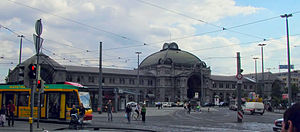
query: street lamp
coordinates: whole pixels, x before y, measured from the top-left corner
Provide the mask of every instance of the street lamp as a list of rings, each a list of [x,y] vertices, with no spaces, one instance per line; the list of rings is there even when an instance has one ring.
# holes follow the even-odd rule
[[[291,76],[290,71],[291,67],[290,62],[290,56],[289,41],[289,34],[288,21],[288,17],[292,17],[292,14],[285,14],[280,16],[282,17],[280,18],[285,18],[286,20],[286,24],[287,40],[287,52],[288,56],[287,54],[288,58],[288,105],[290,108],[291,104],[292,95],[291,86]]]
[[[263,98],[264,84],[264,65],[263,52],[263,47],[267,44],[259,44],[257,45],[261,47],[261,52],[262,66],[262,82],[261,95]]]
[[[143,52],[135,52],[138,56],[138,68],[137,75],[137,79],[138,83],[137,81],[137,88],[139,92],[139,86],[140,82],[139,71],[140,67],[139,69],[139,55]],[[139,101],[138,102],[139,99],[139,98],[135,100],[137,101],[138,103]],[[137,98],[137,95],[136,96]]]
[[[257,71],[257,59],[260,59],[257,57],[252,58],[255,60],[255,74],[256,78],[255,76],[256,80],[256,87],[255,92],[257,95],[258,91],[258,84]]]

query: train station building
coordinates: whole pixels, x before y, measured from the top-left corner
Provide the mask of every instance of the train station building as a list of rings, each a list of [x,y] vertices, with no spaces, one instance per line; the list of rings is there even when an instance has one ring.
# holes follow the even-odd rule
[[[177,44],[173,42],[171,43],[164,43],[162,49],[146,57],[140,64],[139,69],[124,69],[102,68],[103,78],[102,82],[103,88],[103,105],[107,100],[111,99],[120,110],[124,109],[126,103],[131,101],[140,102],[144,102],[151,106],[155,105],[155,102],[183,102],[188,100],[188,91],[192,91],[194,100],[200,101],[201,103],[212,102],[217,98],[222,102],[229,102],[229,100],[236,97],[236,88],[237,80],[235,75],[229,76],[211,75],[211,68],[202,60],[196,56],[186,51],[181,50]],[[74,66],[70,65],[62,65],[58,63],[45,54],[40,54],[41,75],[42,79],[48,84],[67,81],[79,83],[87,87],[92,99],[92,105],[93,109],[97,109],[99,82],[99,68],[97,67]],[[261,73],[259,73],[257,77],[258,82],[255,81],[256,74],[250,74],[244,75],[242,87],[242,90],[245,95],[250,92],[255,92],[258,88],[265,99],[271,97],[271,90],[275,83],[281,83],[281,79],[269,72],[265,72],[264,75],[264,88],[261,87]],[[15,69],[10,70],[7,79],[7,83],[16,83],[18,79],[18,65]],[[26,67],[30,64],[35,62],[37,56],[33,56],[20,64]]]

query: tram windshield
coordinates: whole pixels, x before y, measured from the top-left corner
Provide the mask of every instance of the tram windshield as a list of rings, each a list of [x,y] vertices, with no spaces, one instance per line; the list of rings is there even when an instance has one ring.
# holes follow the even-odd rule
[[[79,92],[79,96],[80,96],[81,103],[83,103],[84,108],[91,108],[90,101],[91,103],[89,92]]]

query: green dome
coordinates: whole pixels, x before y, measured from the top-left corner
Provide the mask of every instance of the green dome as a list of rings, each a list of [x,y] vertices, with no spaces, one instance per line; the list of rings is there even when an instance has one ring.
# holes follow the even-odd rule
[[[163,49],[158,52],[154,53],[143,60],[140,65],[140,68],[142,68],[154,65],[162,64],[173,65],[171,64],[178,66],[183,66],[190,67],[196,65],[194,64],[202,63],[202,62],[199,58],[192,54],[188,52],[180,50],[177,44],[173,42],[174,43],[166,43],[163,45]]]

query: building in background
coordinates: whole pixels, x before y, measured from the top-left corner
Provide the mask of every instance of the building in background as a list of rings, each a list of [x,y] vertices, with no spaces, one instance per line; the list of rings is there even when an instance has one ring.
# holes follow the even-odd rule
[[[211,69],[207,66],[205,62],[201,60],[196,56],[186,51],[181,50],[176,43],[165,43],[160,51],[154,53],[145,58],[140,64],[139,75],[139,86],[137,77],[138,71],[137,69],[123,69],[103,68],[103,78],[102,82],[103,86],[103,105],[109,99],[113,100],[113,103],[117,103],[118,109],[124,109],[126,103],[131,101],[144,102],[150,106],[155,104],[155,102],[182,102],[188,100],[189,93],[192,93],[193,100],[200,101],[202,104],[206,102],[212,102],[212,104],[217,97],[220,102],[227,102],[236,97],[236,85],[237,79],[233,76],[227,76],[211,75]],[[41,78],[47,83],[55,83],[67,81],[79,83],[87,87],[92,99],[92,106],[95,111],[97,107],[98,97],[98,79],[99,71],[98,67],[89,67],[79,66],[61,65],[51,58],[44,54],[40,54],[41,64]],[[271,98],[271,91],[274,83],[281,82],[281,80],[269,72],[265,74],[265,87],[262,91],[265,98]],[[242,89],[244,96],[248,96],[248,92],[254,92],[257,85],[252,73],[248,75],[244,75]],[[18,70],[18,66],[12,70],[10,70],[7,79],[7,83],[17,83]],[[34,55],[20,64],[26,67],[30,64],[35,62],[36,58]],[[261,76],[259,73],[258,79],[259,81]]]

